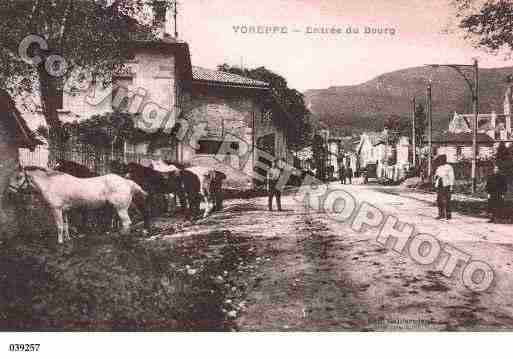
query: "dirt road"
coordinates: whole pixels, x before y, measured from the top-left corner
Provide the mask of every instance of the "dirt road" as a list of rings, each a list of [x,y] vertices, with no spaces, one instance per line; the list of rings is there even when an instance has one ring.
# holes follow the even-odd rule
[[[189,228],[165,238],[169,241],[187,241],[187,236],[214,231],[227,231],[236,237],[250,238],[255,260],[249,271],[241,270],[236,272],[237,295],[226,295],[224,312],[232,319],[236,330],[494,330],[513,329],[513,278],[512,271],[513,243],[509,225],[486,224],[486,219],[463,216],[457,213],[451,222],[435,221],[436,209],[430,196],[419,197],[388,187],[331,184],[330,189],[342,189],[352,194],[357,200],[371,203],[388,214],[393,214],[402,221],[415,225],[417,229],[431,233],[443,243],[449,243],[454,247],[490,264],[495,272],[495,279],[491,289],[480,293],[471,291],[462,284],[460,271],[448,278],[435,268],[418,264],[408,257],[397,253],[377,242],[375,230],[362,233],[354,232],[348,223],[340,223],[329,219],[324,212],[309,210],[289,196],[283,198],[285,212],[267,212],[265,198],[227,201],[225,210]]]

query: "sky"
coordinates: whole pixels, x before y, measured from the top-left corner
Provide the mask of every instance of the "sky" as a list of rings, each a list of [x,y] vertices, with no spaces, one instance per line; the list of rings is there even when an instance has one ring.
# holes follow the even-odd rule
[[[190,0],[179,0],[177,22],[179,38],[189,43],[192,65],[213,68],[224,62],[249,68],[264,66],[285,77],[290,86],[301,91],[308,89],[357,84],[367,81],[383,73],[430,63],[454,63],[471,64],[473,58],[478,58],[480,67],[499,67],[510,66],[512,62],[476,49],[458,33],[443,31],[448,28],[453,30],[455,22],[454,11],[447,0]],[[283,28],[287,33],[264,34],[252,33],[242,26],[275,26]],[[312,34],[310,28],[333,28],[343,32],[332,34]],[[365,27],[388,32],[380,34],[365,33]],[[169,13],[168,32],[174,33],[172,18]],[[347,28],[358,29],[359,33],[347,34]]]

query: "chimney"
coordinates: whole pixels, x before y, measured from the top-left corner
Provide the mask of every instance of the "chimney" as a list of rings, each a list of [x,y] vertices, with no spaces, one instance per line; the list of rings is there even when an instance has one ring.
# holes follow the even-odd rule
[[[513,84],[510,78],[508,76],[507,87],[506,92],[504,98],[504,110],[505,120],[506,132],[508,135],[511,131],[511,127],[512,105],[512,90]]]
[[[159,38],[162,39],[166,36],[166,18],[167,6],[166,1],[154,1],[153,6],[153,14],[154,12],[153,25],[157,32]]]

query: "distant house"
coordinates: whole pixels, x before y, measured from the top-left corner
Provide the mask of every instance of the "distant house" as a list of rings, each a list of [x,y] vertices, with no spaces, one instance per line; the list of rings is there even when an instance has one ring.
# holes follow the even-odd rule
[[[313,170],[313,151],[312,146],[307,146],[297,151],[293,152],[294,160],[294,167],[305,170],[309,171]]]
[[[366,168],[368,164],[378,165],[378,167],[382,166],[385,161],[387,152],[386,139],[386,134],[382,132],[363,132],[360,137],[360,141],[356,149],[357,156],[358,162],[358,169]]]
[[[433,145],[435,148],[434,154],[437,155],[446,154],[448,162],[453,163],[466,159],[472,158],[472,145],[473,141],[472,134],[467,132],[454,133],[450,132],[446,132],[434,135],[432,141]],[[486,133],[477,133],[477,148],[478,158],[485,159],[492,157],[494,153],[494,148],[495,140]]]
[[[503,106],[503,114],[493,111],[488,114],[478,114],[477,125],[477,134],[478,158],[483,159],[489,158],[493,156],[500,142],[505,142],[506,146],[510,146],[513,141],[513,130],[512,126],[513,106],[513,84],[509,83],[504,93]],[[475,114],[459,114],[455,112],[449,123],[447,132],[442,133],[434,136],[433,140],[433,144],[435,148],[435,154],[446,154],[449,162],[457,162],[464,159],[468,159],[472,158],[472,139],[473,123],[475,119]]]
[[[342,165],[345,168],[351,168],[353,172],[356,172],[357,167],[357,163],[356,148],[355,138],[350,136],[346,136],[344,137],[330,137],[328,141],[329,150],[330,156],[330,165],[334,167],[334,172],[336,176],[339,172]]]
[[[4,90],[0,90],[0,238],[10,237],[17,232],[16,216],[6,200],[6,191],[8,187],[10,178],[17,169],[19,162],[19,148],[27,148],[33,150],[38,145],[42,143],[29,128],[25,120],[17,109],[13,100],[9,94]]]
[[[358,168],[363,169],[369,164],[376,165],[377,177],[379,178],[384,177],[396,180],[400,179],[404,174],[406,168],[410,166],[410,145],[409,138],[405,136],[394,136],[390,134],[386,128],[381,132],[365,132],[361,135],[359,143],[357,147],[356,152],[358,163]]]
[[[507,141],[509,145],[513,139],[512,117],[513,115],[513,83],[509,83],[504,94],[503,105],[503,113],[497,113],[494,111],[488,114],[478,114],[477,132],[479,133],[488,135],[492,140],[499,141]],[[465,133],[472,133],[475,114],[459,114],[455,112],[448,126],[448,132],[456,134]]]

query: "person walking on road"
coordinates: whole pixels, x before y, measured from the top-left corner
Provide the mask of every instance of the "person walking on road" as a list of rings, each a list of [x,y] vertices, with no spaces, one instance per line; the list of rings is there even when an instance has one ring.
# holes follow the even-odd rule
[[[281,174],[280,168],[278,168],[277,162],[278,161],[274,160],[272,166],[267,173],[267,181],[268,199],[268,203],[269,211],[273,211],[272,207],[273,197],[276,197],[278,211],[282,211],[281,204],[281,188],[277,188],[277,184]]]
[[[437,202],[439,215],[438,215],[437,219],[451,219],[451,208],[450,203],[452,190],[453,192],[454,180],[455,180],[453,167],[447,163],[447,159],[446,155],[441,155],[439,158],[440,162],[440,166],[436,170],[434,178],[435,184],[435,188],[437,192]]]
[[[346,183],[346,171],[344,166],[342,165],[339,170],[339,177],[341,185]]]
[[[352,184],[353,171],[352,171],[351,167],[348,167],[346,170],[346,176],[348,180],[349,184]]]
[[[491,217],[489,222],[496,223],[499,218],[500,220],[504,205],[504,195],[507,190],[507,179],[505,175],[501,173],[499,168],[496,164],[493,170],[493,174],[488,177],[485,190],[488,194],[488,210]]]

